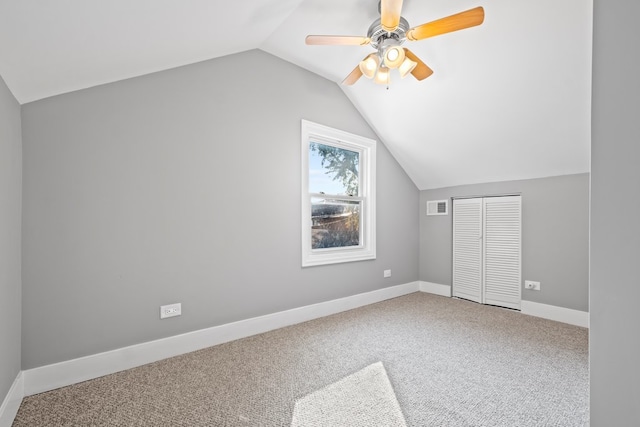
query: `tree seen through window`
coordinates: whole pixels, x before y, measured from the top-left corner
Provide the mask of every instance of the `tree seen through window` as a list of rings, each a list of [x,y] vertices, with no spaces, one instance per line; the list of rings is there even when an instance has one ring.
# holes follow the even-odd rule
[[[359,152],[311,141],[309,145],[309,191],[313,196],[311,200],[312,233],[311,238],[312,249],[335,248],[355,246],[359,246],[361,242],[360,230],[361,201],[357,199],[360,187],[359,170],[360,153]]]

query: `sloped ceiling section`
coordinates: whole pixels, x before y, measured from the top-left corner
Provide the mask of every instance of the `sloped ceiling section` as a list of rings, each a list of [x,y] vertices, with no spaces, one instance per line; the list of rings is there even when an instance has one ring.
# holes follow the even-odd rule
[[[46,97],[227,55],[256,48],[301,4],[303,0],[132,0],[65,0],[59,1],[22,0],[0,2],[0,73],[20,103],[25,103]]]
[[[341,87],[420,189],[589,172],[592,0],[540,0],[536,2],[505,0],[404,0],[403,15],[413,26],[481,5],[485,10],[484,25],[406,45],[435,71],[432,76],[421,82],[393,74],[389,89],[362,78],[354,85]],[[369,46],[305,46],[304,37],[309,34],[365,35],[370,24],[378,17],[378,0],[245,0],[238,2],[215,0],[147,0],[127,1],[67,0],[63,2],[24,1],[0,3],[0,73],[20,103],[256,48],[262,49],[339,84],[364,56],[373,51]]]

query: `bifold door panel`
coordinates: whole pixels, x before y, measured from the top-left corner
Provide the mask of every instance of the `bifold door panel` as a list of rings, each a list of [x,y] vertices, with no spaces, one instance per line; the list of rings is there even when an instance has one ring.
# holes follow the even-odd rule
[[[483,255],[482,232],[483,210],[482,199],[455,199],[453,206],[453,261],[454,265],[453,274],[453,296],[467,299],[477,302],[482,302],[482,271]]]
[[[512,196],[510,197],[496,197],[484,198],[484,260],[484,304],[498,305],[511,308],[520,309],[521,289],[521,196]]]

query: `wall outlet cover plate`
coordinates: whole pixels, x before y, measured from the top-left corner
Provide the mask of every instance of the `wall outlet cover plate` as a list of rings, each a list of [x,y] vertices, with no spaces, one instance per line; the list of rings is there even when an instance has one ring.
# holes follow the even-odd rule
[[[174,303],[176,304],[165,305],[160,307],[160,319],[162,319],[170,317],[180,316],[181,314],[181,303]]]

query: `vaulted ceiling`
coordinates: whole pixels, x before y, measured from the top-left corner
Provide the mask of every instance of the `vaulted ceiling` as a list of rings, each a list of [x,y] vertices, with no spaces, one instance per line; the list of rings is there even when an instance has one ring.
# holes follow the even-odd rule
[[[435,72],[423,82],[393,74],[388,89],[362,77],[354,86],[340,86],[420,189],[588,172],[590,144],[592,0],[540,0],[535,2],[514,0],[405,0],[401,14],[414,26],[478,6],[484,6],[485,20],[481,26],[405,44]],[[378,0],[109,0],[67,0],[59,1],[23,0],[0,2],[0,74],[20,104],[34,100],[256,48],[261,49],[339,84],[364,56],[373,51],[369,46],[306,46],[303,39],[309,34],[364,35],[378,15]]]

